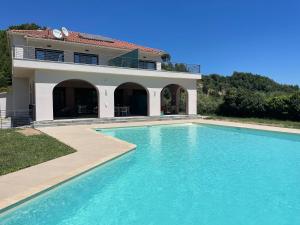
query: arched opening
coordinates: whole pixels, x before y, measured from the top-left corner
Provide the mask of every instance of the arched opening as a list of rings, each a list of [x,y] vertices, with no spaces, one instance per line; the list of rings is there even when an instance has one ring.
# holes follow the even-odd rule
[[[187,114],[187,100],[188,102],[187,92],[184,88],[179,85],[175,84],[170,84],[163,88],[161,92],[161,114],[166,115]]]
[[[116,117],[129,116],[147,116],[148,114],[148,94],[146,89],[142,86],[138,84],[129,82],[130,83],[124,83],[117,87],[114,93],[115,115]]]
[[[93,118],[98,117],[98,93],[95,87],[89,83],[85,81],[81,80],[77,80],[67,80],[60,83],[55,86],[53,90],[53,111],[54,119],[75,118]]]

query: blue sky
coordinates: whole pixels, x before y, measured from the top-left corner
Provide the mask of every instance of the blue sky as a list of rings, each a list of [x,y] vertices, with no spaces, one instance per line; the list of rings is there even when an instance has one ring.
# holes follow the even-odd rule
[[[0,30],[10,25],[28,22],[33,22],[53,28],[65,26],[71,30],[104,35],[148,46],[167,50],[172,56],[172,61],[201,64],[203,74],[215,73],[230,75],[234,71],[252,72],[268,76],[282,83],[300,84],[300,1],[294,0],[279,1],[273,0],[218,0],[196,1],[160,1],[156,0],[146,1],[117,1],[65,1],[61,0],[41,1],[1,1]]]

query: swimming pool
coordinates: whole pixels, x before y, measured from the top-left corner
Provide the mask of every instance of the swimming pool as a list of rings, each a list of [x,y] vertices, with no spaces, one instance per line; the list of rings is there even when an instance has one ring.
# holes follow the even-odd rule
[[[0,215],[0,225],[88,225],[108,225],[112,224],[121,225],[170,225],[196,224],[215,225],[284,225],[300,225],[300,136],[296,135],[245,129],[206,125],[184,124],[180,125],[107,129],[98,131],[107,135],[111,135],[137,145],[137,149],[123,156],[59,186],[19,206]]]

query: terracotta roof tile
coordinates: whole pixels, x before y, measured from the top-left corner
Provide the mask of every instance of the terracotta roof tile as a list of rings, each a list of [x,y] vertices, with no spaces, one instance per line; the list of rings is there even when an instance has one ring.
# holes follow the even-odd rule
[[[127,42],[114,39],[113,40],[112,38],[113,42],[103,41],[84,38],[79,35],[82,33],[77,32],[69,31],[69,36],[64,38],[64,41],[78,43],[94,45],[99,46],[110,47],[115,48],[126,49],[130,50],[139,49],[146,52],[158,53],[164,53],[165,51],[157,49],[142,46]],[[15,33],[19,33],[23,34],[28,37],[36,38],[49,39],[58,40],[52,35],[52,30],[47,29],[45,30],[10,30],[10,32]]]

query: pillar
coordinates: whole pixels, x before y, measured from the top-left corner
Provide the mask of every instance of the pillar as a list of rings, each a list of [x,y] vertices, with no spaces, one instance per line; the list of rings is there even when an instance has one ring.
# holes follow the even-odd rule
[[[98,94],[98,112],[99,118],[110,118],[114,117],[114,92],[116,87],[114,86],[97,86]]]
[[[51,120],[53,120],[53,94],[52,94],[55,84],[49,83],[35,83],[35,111],[36,121]]]
[[[161,114],[161,90],[163,89],[159,88],[148,88],[148,115],[151,116],[160,116]]]
[[[197,90],[195,89],[188,89],[187,91],[188,97],[187,102],[188,100],[187,108],[188,106],[187,111],[188,115],[196,115],[197,113]]]

